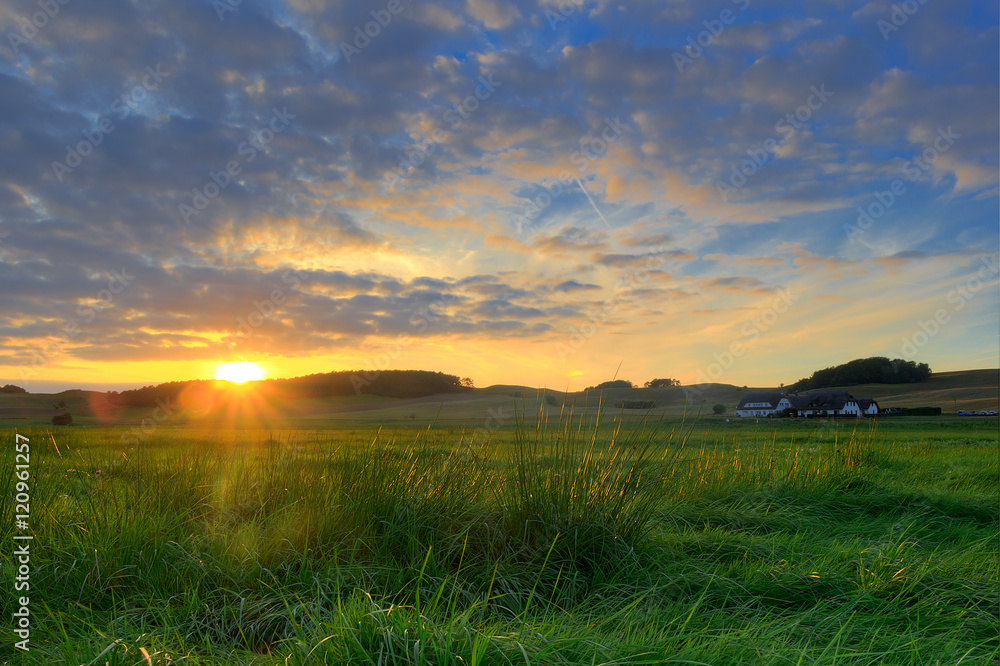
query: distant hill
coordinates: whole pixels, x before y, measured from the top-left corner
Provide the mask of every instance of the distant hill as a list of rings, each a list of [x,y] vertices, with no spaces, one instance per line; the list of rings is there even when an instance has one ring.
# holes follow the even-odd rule
[[[460,392],[468,389],[458,376],[424,370],[386,370],[382,371],[342,371],[316,374],[286,379],[266,379],[247,385],[247,389],[273,400],[296,400],[367,395],[398,398],[416,398],[439,394]],[[108,393],[109,401],[114,404],[133,407],[155,407],[158,400],[173,399],[192,388],[207,389],[220,383],[214,380],[194,380],[190,381],[172,382],[130,390]]]
[[[520,385],[507,385],[497,384],[476,390],[480,393],[492,393],[510,395],[520,394],[522,396],[526,396],[533,395],[541,389]],[[562,395],[562,392],[555,392],[550,389],[546,389],[546,391]]]
[[[801,379],[791,385],[791,389],[800,391],[834,387],[840,387],[864,384],[903,384],[924,382],[931,377],[931,368],[925,363],[917,363],[900,359],[890,359],[886,357],[871,357],[855,360],[814,372],[811,377]]]
[[[762,386],[738,387],[730,384],[712,383],[684,387],[634,388],[565,392],[518,385],[496,385],[481,389],[456,388],[452,379],[448,379],[449,390],[413,397],[383,396],[370,393],[336,395],[332,390],[324,396],[316,392],[316,386],[330,389],[333,383],[312,379],[316,384],[298,397],[278,387],[280,381],[296,384],[295,380],[276,380],[224,387],[212,381],[174,383],[186,387],[180,399],[171,399],[169,404],[180,407],[169,419],[170,424],[213,421],[213,414],[227,406],[225,395],[232,394],[236,404],[257,405],[238,416],[242,423],[282,427],[339,425],[448,424],[477,428],[516,422],[515,412],[532,417],[540,409],[556,419],[565,405],[573,415],[595,414],[599,406],[610,419],[622,412],[628,418],[654,418],[700,414],[702,418],[730,418],[744,394],[751,391],[778,391],[777,387]],[[856,396],[875,398],[881,407],[941,407],[944,413],[953,414],[958,410],[998,410],[999,369],[935,373],[925,382],[906,384],[864,384],[830,388],[844,388]],[[119,424],[134,426],[155,416],[155,406],[116,404],[115,393],[75,390],[52,394],[0,394],[0,426],[50,426],[52,416],[64,410],[55,408],[63,400],[76,425]],[[620,409],[614,405],[653,401],[657,405],[650,409]],[[722,403],[728,411],[723,417],[711,415],[713,405]],[[545,397],[555,397],[557,404],[546,403]],[[431,390],[434,383],[423,385],[422,390]],[[211,408],[212,399],[220,403]]]
[[[953,414],[959,410],[997,410],[1000,402],[1000,370],[994,369],[973,370],[935,373],[925,382],[909,384],[868,384],[837,387],[846,389],[856,397],[874,397],[881,407],[914,407],[923,406],[940,407],[943,412]]]

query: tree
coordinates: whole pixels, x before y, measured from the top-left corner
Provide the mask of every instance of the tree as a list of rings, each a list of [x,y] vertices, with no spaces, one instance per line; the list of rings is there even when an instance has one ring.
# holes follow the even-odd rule
[[[551,395],[546,395],[545,400],[546,404],[552,406],[558,406],[558,402],[555,396]]]
[[[72,417],[69,412],[65,412],[62,414],[53,416],[51,421],[53,425],[65,425],[67,426],[72,425]]]
[[[474,388],[474,382],[472,378],[468,377],[463,377],[460,381],[461,386],[467,388]]]
[[[658,378],[645,382],[644,386],[647,388],[663,388],[680,386],[680,381],[672,378]]]
[[[0,388],[0,393],[28,393],[26,389],[15,385],[7,384]]]
[[[603,382],[593,387],[586,389],[588,390],[595,389],[599,390],[604,389],[627,388],[635,388],[635,384],[628,380],[613,380],[609,381]]]
[[[931,368],[925,363],[917,363],[900,359],[890,359],[886,357],[870,357],[871,358],[858,359],[839,365],[816,371],[809,377],[801,379],[790,387],[796,390],[804,390],[872,383],[893,384],[925,382],[931,375]]]
[[[712,409],[714,414],[723,414],[726,412],[726,408],[724,404],[719,403],[714,405]]]
[[[458,376],[436,372],[417,370],[359,370],[321,373],[286,379],[271,379],[255,382],[254,390],[267,392],[273,399],[284,400],[316,399],[363,394],[397,398],[415,398],[444,393],[454,393],[467,390]],[[124,391],[117,395],[115,402],[124,406],[155,408],[162,401],[178,401],[183,393],[189,390],[212,390],[214,382],[210,380],[191,380],[162,384]]]

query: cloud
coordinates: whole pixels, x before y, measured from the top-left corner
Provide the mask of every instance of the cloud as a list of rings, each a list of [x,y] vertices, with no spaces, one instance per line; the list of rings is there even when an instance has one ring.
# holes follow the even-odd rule
[[[466,9],[473,18],[484,24],[487,29],[494,30],[507,28],[515,21],[521,18],[521,13],[515,5],[501,0],[466,0]]]
[[[600,286],[593,284],[576,282],[576,280],[566,280],[553,287],[554,292],[555,291],[566,293],[578,291],[601,290]]]
[[[632,247],[637,246],[643,246],[650,247],[667,245],[673,243],[676,239],[672,234],[664,233],[656,233],[648,235],[630,235],[618,241],[624,245]]]
[[[667,251],[653,252],[645,254],[629,254],[595,253],[590,256],[591,260],[604,266],[619,268],[627,268],[644,266],[649,267],[658,265],[666,261],[694,261],[695,256],[682,250],[669,250]]]
[[[734,255],[716,254],[706,254],[702,258],[732,265],[740,266],[747,265],[756,265],[760,266],[773,265],[780,265],[786,262],[782,259],[774,257],[751,257]]]
[[[491,244],[524,253],[536,253],[541,255],[566,258],[579,254],[606,249],[608,242],[607,232],[591,230],[573,226],[565,226],[554,234],[550,235],[539,234],[528,242],[521,241],[502,234],[494,234],[487,237],[486,241]]]
[[[758,278],[747,276],[732,276],[730,277],[717,277],[699,281],[702,288],[711,289],[716,289],[724,291],[737,292],[754,291],[761,293],[774,290],[763,290],[764,283]]]
[[[886,41],[875,24],[892,6],[879,0],[854,11],[815,3],[783,7],[780,15],[749,11],[679,72],[672,57],[721,8],[680,1],[627,3],[587,0],[553,30],[543,14],[560,3],[487,0],[409,2],[375,31],[370,5],[316,0],[240,5],[220,19],[210,3],[112,0],[91,7],[69,2],[17,53],[0,48],[0,341],[12,364],[58,338],[80,309],[101,304],[52,366],[82,372],[98,363],[221,358],[239,348],[284,358],[353,354],[376,340],[415,330],[411,316],[434,311],[419,335],[429,350],[459,337],[497,353],[510,338],[536,347],[529,366],[563,373],[552,357],[551,338],[624,279],[646,272],[650,281],[632,285],[617,331],[636,338],[669,328],[684,341],[692,309],[700,322],[760,299],[777,283],[819,297],[845,293],[876,313],[880,299],[903,299],[886,317],[918,317],[915,292],[882,283],[916,277],[919,265],[949,277],[997,244],[999,106],[996,16],[975,2],[927,3]],[[907,188],[858,244],[847,237],[843,227],[900,177]],[[903,170],[949,127],[960,136],[911,181]],[[284,301],[244,340],[234,330],[280,288]],[[113,270],[136,277],[108,303],[99,303]],[[618,353],[613,344],[594,340],[582,368]],[[0,7],[0,29],[17,32],[19,9]],[[973,346],[996,345],[973,326],[956,322]],[[751,172],[729,197],[719,191],[741,168]],[[814,87],[834,93],[820,108],[809,107]],[[162,80],[144,89],[148,68],[163,72]],[[277,112],[289,120],[278,132],[268,127]],[[282,282],[287,269],[303,277],[297,286]],[[198,209],[185,220],[181,205]]]
[[[775,21],[765,22],[760,21],[745,25],[733,25],[717,37],[717,44],[729,47],[746,47],[759,52],[771,50],[778,44],[792,41],[799,37],[804,32],[822,25],[823,21],[814,17],[798,18],[784,17]]]

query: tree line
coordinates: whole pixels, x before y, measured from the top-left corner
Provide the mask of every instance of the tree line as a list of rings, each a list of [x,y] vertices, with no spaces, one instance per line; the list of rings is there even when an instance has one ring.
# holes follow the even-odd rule
[[[804,378],[792,384],[790,388],[800,391],[832,387],[874,383],[887,384],[916,383],[925,381],[930,377],[932,372],[928,364],[884,357],[870,357],[870,358],[858,359],[839,365],[816,371],[808,378]]]
[[[322,373],[287,379],[270,379],[254,382],[246,389],[266,394],[269,398],[281,400],[317,399],[365,394],[377,396],[399,398],[414,398],[443,393],[453,393],[465,391],[472,387],[472,380],[439,372],[416,370],[385,370],[376,372],[360,371],[345,371]],[[107,397],[112,404],[137,407],[154,407],[160,401],[177,399],[188,388],[209,388],[220,383],[215,380],[189,380],[173,382],[118,392],[108,392]]]
[[[602,382],[595,386],[587,387],[584,391],[624,388],[638,388],[638,385],[629,380],[621,379],[623,380],[613,380]],[[681,385],[679,380],[668,378],[657,378],[644,383],[643,388],[657,388],[678,387]]]

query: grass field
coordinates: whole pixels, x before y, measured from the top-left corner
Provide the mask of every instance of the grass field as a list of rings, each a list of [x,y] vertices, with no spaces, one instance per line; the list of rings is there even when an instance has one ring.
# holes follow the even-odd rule
[[[552,413],[512,417],[495,428],[398,425],[261,430],[164,424],[137,445],[122,444],[128,427],[27,428],[18,431],[30,439],[31,652],[15,652],[10,620],[4,622],[1,655],[12,663],[63,664],[579,664],[994,664],[998,657],[998,419],[920,418],[850,421],[672,419],[643,424],[612,414],[563,417]],[[4,553],[1,577],[13,587],[14,483],[13,428],[4,429],[0,497]],[[11,619],[17,593],[4,594],[3,616]]]

